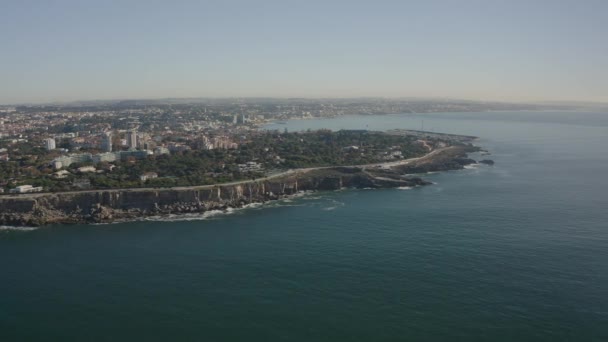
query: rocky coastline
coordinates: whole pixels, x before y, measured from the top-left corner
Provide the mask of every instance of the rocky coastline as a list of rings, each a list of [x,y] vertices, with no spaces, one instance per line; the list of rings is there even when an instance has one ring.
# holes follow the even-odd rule
[[[239,208],[254,203],[262,203],[287,197],[306,191],[338,190],[344,188],[386,188],[423,186],[431,183],[419,177],[406,175],[435,171],[456,170],[477,162],[467,157],[467,153],[478,149],[471,146],[460,146],[435,152],[432,157],[423,157],[411,162],[385,167],[381,165],[365,166],[328,167],[315,169],[297,170],[289,174],[270,179],[246,181],[234,184],[177,188],[92,190],[86,191],[0,197],[0,225],[19,226],[40,226],[54,224],[97,223],[108,223],[141,219],[145,217],[159,217],[180,214],[202,213],[214,210],[226,210],[230,208]]]

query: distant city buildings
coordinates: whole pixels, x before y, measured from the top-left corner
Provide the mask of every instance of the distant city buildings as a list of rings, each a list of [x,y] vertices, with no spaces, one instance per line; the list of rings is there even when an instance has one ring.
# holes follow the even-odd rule
[[[199,148],[206,150],[219,149],[234,149],[238,148],[238,144],[234,142],[228,136],[222,135],[220,136],[216,136],[212,138],[205,137],[204,135],[201,139]]]
[[[125,161],[129,159],[130,157],[136,159],[142,159],[146,158],[154,152],[144,150],[128,150],[130,151],[107,152],[94,155],[90,153],[74,154],[57,157],[50,163],[54,169],[59,169],[63,167],[68,167],[72,164],[81,163],[90,163],[97,164],[103,162]]]
[[[216,99],[173,103],[139,102],[104,103],[81,106],[38,105],[0,108],[0,164],[10,163],[10,167],[2,165],[5,170],[0,188],[7,190],[17,184],[30,183],[37,178],[55,181],[66,178],[72,182],[75,168],[94,165],[99,178],[116,166],[121,170],[132,166],[120,163],[137,164],[136,160],[145,159],[152,155],[171,162],[184,158],[207,158],[209,162],[206,171],[230,179],[236,170],[236,160],[242,161],[241,151],[233,151],[256,140],[258,134],[280,134],[288,120],[316,117],[325,118],[347,115],[370,115],[370,123],[376,114],[408,113],[538,109],[538,106],[478,102],[371,99]],[[238,165],[240,172],[264,172],[260,162],[269,169],[284,162],[277,150],[266,149],[262,158],[246,157],[256,161]],[[426,132],[409,131],[404,134],[416,137],[426,150],[442,146],[442,142],[426,143],[429,137],[442,140],[442,136]],[[404,158],[397,150],[383,151],[385,160]],[[343,149],[353,155],[361,153],[365,149],[354,145]],[[140,180],[140,173],[128,173],[129,181]],[[277,131],[260,130],[260,126],[271,124]],[[204,152],[213,149],[213,153],[190,153],[191,150]],[[68,185],[62,184],[55,189],[63,189]],[[280,137],[275,141],[278,145],[282,141]],[[35,191],[24,188],[17,191]],[[172,153],[183,156],[170,157]]]

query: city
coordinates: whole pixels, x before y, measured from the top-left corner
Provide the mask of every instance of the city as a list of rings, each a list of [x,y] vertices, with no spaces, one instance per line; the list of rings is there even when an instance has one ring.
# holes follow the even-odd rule
[[[248,153],[246,146],[261,140],[270,133],[259,128],[268,122],[282,123],[286,120],[335,117],[347,115],[370,115],[417,112],[495,110],[506,108],[525,109],[538,108],[538,105],[522,105],[460,101],[440,101],[369,99],[224,99],[186,100],[147,100],[57,105],[4,106],[0,111],[0,193],[24,193],[126,187],[195,185],[212,184],[264,176],[282,169],[301,166],[291,160],[298,156],[288,150],[279,155],[277,146],[270,144],[254,154]],[[185,164],[190,164],[191,174],[182,173]]]

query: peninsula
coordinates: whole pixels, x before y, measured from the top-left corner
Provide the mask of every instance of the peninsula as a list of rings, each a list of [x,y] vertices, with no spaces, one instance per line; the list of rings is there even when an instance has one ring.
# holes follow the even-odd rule
[[[477,162],[467,157],[467,153],[480,150],[472,145],[454,145],[437,148],[419,157],[361,165],[325,166],[291,169],[257,179],[242,180],[220,184],[162,188],[103,189],[47,193],[34,193],[18,195],[7,195],[0,197],[0,224],[16,226],[36,226],[52,224],[81,223],[106,223],[141,219],[145,217],[159,217],[178,214],[202,213],[213,210],[225,210],[229,208],[239,208],[252,203],[261,203],[286,197],[305,191],[334,190],[345,188],[373,188],[410,187],[427,185],[432,183],[410,174],[459,169]]]
[[[325,130],[290,132],[286,128],[279,130],[262,130],[259,126],[277,119],[310,117],[309,113],[342,115],[372,108],[387,111],[394,107],[377,104],[347,104],[340,102],[286,103],[276,102],[171,104],[159,105],[129,103],[118,105],[47,107],[27,106],[1,109],[0,114],[0,225],[34,226],[61,223],[99,223],[138,219],[145,217],[223,210],[276,199],[305,191],[326,190],[344,188],[373,188],[427,185],[427,181],[412,175],[432,171],[458,169],[476,161],[467,158],[467,153],[480,149],[471,144],[476,137],[411,130],[372,131],[368,130]]]

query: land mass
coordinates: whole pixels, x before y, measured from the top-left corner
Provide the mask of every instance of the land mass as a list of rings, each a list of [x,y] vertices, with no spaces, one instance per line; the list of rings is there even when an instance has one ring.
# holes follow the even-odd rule
[[[467,153],[476,152],[479,148],[469,144],[459,144],[434,149],[423,156],[391,161],[359,165],[325,166],[292,169],[256,179],[243,180],[220,184],[181,187],[159,188],[148,187],[144,188],[89,190],[0,196],[0,224],[15,226],[37,226],[53,224],[86,223],[107,223],[141,219],[147,217],[160,217],[168,215],[202,213],[213,210],[225,210],[287,197],[306,191],[336,190],[343,188],[383,188],[424,186],[431,183],[419,177],[410,175],[427,172],[463,169],[465,165],[476,163],[473,159],[468,158]]]

